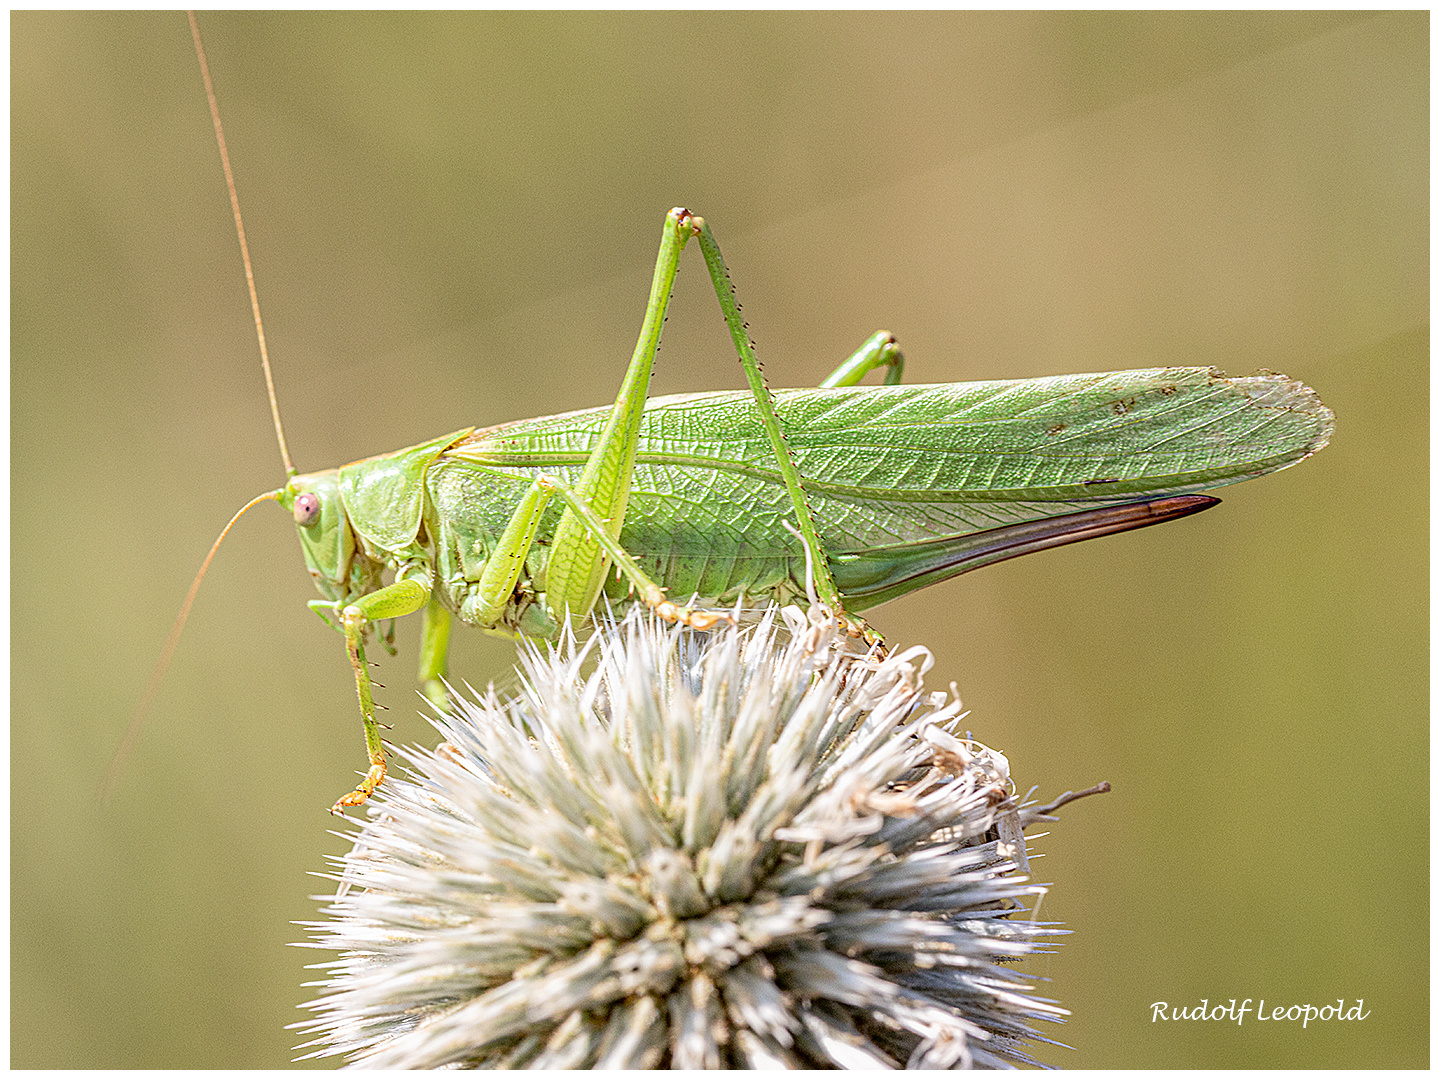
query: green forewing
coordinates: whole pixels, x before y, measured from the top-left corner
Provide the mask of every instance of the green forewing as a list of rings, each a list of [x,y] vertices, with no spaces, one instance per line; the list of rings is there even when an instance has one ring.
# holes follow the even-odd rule
[[[1252,478],[1293,464],[1326,445],[1334,417],[1305,385],[1274,374],[1230,379],[1206,368],[1173,368],[976,383],[776,391],[777,409],[825,545],[832,558],[974,532],[1165,494],[1192,492]],[[622,544],[674,591],[715,597],[765,588],[801,549],[780,523],[793,515],[748,391],[653,398],[646,406]],[[440,457],[469,472],[466,485],[489,491],[490,505],[479,511],[501,523],[529,480],[540,470],[574,480],[607,410],[598,409],[518,422],[476,432]]]

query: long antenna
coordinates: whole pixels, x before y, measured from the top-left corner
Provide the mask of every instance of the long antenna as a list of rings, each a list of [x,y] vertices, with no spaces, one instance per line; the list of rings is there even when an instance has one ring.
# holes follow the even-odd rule
[[[256,287],[239,203],[216,97],[213,86],[195,12],[191,10],[187,14],[211,113],[237,232],[252,306],[262,363],[277,439],[288,479],[296,475],[297,471],[290,458],[282,427],[268,354]]]
[[[261,358],[277,440],[288,479],[298,474],[289,455],[283,431],[268,355],[252,266],[220,115],[195,12],[188,11],[188,18],[210,109],[233,213],[252,306]],[[176,616],[140,702],[110,762],[101,791],[102,803],[108,800],[170,663],[200,586],[211,562],[229,531],[246,512],[263,501],[278,501],[282,492],[278,489],[256,497],[235,514],[218,536],[202,563]]]
[[[141,728],[142,724],[170,662],[202,581],[215,554],[229,531],[246,512],[263,501],[278,500],[281,492],[277,489],[256,497],[235,514],[216,539],[198,571],[182,604],[148,682],[143,696],[111,760],[102,789],[101,801],[108,801],[115,782]]]

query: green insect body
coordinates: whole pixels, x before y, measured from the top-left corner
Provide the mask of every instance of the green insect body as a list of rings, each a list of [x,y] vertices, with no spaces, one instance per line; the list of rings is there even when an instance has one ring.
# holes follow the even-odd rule
[[[842,386],[776,391],[772,399],[843,609],[854,613],[999,559],[1182,517],[1219,502],[1193,493],[1262,475],[1297,463],[1327,444],[1334,418],[1307,386],[1275,374],[1230,379],[1208,368],[1170,368],[1006,381],[930,385]],[[280,500],[296,514],[307,561],[327,601],[311,603],[321,614],[376,596],[385,570],[412,587],[392,615],[428,605],[422,680],[439,676],[449,612],[488,631],[549,637],[557,633],[568,604],[547,594],[548,576],[564,509],[557,501],[541,507],[540,476],[577,489],[615,410],[593,409],[461,431],[401,451],[290,481]],[[637,418],[618,545],[645,576],[700,610],[805,597],[809,563],[788,522],[797,513],[764,426],[764,404],[750,391],[649,398]],[[632,600],[637,580],[624,572],[608,577],[607,594],[618,605]],[[487,575],[510,536],[517,567],[508,578]],[[860,352],[873,357],[892,339],[879,333]]]
[[[1309,388],[1273,375],[1234,380],[1199,367],[978,383],[776,391],[774,400],[847,610],[856,612],[1023,550],[1035,524],[1234,483],[1291,465],[1323,446],[1329,430],[1322,407]],[[325,519],[299,531],[311,570],[329,600],[347,602],[374,591],[381,571],[416,563],[432,566],[441,603],[468,624],[508,632],[552,637],[559,627],[543,596],[546,562],[560,507],[542,516],[518,586],[497,619],[477,618],[475,583],[539,471],[573,483],[598,436],[606,411],[595,409],[460,432],[406,450],[293,481],[288,490],[327,491]],[[683,394],[646,402],[620,546],[673,595],[697,598],[698,607],[727,608],[740,601],[787,603],[805,596],[805,558],[785,524],[792,510],[748,393]],[[607,593],[617,603],[629,598],[629,582],[611,577]],[[1044,532],[1070,543],[1078,529]]]
[[[879,640],[853,613],[999,559],[1186,516],[1219,501],[1196,492],[1286,468],[1326,445],[1334,418],[1310,389],[1276,374],[1231,379],[1204,368],[1176,368],[967,384],[899,386],[903,360],[890,334],[876,333],[819,388],[770,392],[763,383],[719,249],[702,219],[679,207],[667,215],[644,325],[620,392],[612,407],[455,432],[414,447],[291,480],[272,494],[295,518],[307,563],[323,597],[310,606],[343,634],[355,676],[371,769],[332,809],[361,804],[384,778],[386,764],[364,649],[371,623],[424,610],[419,678],[439,701],[452,618],[499,633],[554,637],[568,615],[587,615],[605,588],[616,603],[639,599],[665,617],[705,629],[734,606],[815,596],[854,633]],[[647,399],[648,382],[680,253],[690,239],[698,239],[750,390]],[[866,372],[884,367],[886,386],[858,386]]]
[[[362,804],[384,778],[386,762],[364,650],[372,623],[424,610],[419,679],[439,701],[452,619],[503,634],[554,637],[568,616],[587,616],[604,590],[614,603],[643,602],[664,617],[705,629],[739,606],[813,596],[852,633],[879,640],[853,613],[997,560],[1186,516],[1219,502],[1196,492],[1287,468],[1326,445],[1334,416],[1308,387],[1276,374],[1229,379],[1208,368],[1171,368],[964,384],[899,385],[904,361],[891,335],[877,332],[817,388],[772,392],[765,386],[718,246],[703,219],[680,207],[667,214],[642,330],[612,406],[452,433],[412,447],[322,472],[297,475],[286,450],[261,332],[258,340],[288,482],[248,503],[223,531],[197,575],[110,772],[112,779],[164,671],[210,557],[241,514],[262,500],[278,500],[296,520],[305,559],[322,597],[309,606],[343,634],[355,676],[370,767],[362,782],[331,809]],[[700,247],[749,390],[648,399],[648,384],[680,255],[691,239]],[[190,22],[225,169],[257,325],[259,311],[218,111],[194,15]],[[883,370],[885,386],[858,385],[873,370]]]

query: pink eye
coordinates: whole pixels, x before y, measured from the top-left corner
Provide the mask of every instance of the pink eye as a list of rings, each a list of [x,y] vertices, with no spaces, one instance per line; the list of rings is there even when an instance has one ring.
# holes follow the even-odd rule
[[[305,527],[312,525],[318,518],[321,506],[319,497],[312,493],[302,493],[296,497],[293,509],[294,518],[298,525]]]

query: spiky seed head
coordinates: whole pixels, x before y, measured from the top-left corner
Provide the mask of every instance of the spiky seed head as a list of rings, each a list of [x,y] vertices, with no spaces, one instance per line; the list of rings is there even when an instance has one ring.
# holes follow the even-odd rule
[[[1017,806],[1005,757],[961,735],[962,705],[952,694],[922,692],[929,654],[918,647],[880,659],[854,657],[832,621],[772,610],[755,626],[702,636],[635,615],[602,626],[583,648],[573,640],[522,656],[522,691],[504,702],[492,691],[439,718],[440,748],[404,750],[413,778],[389,780],[343,863],[340,886],[308,946],[339,951],[303,1029],[315,1034],[313,1056],[346,1055],[358,1065],[381,1068],[825,1068],[994,1066],[1027,1063],[1036,1020],[1059,1020],[1065,1010],[1037,996],[1009,965],[1061,932],[1030,920],[1025,906],[1044,890],[1022,878],[1024,810]]]

